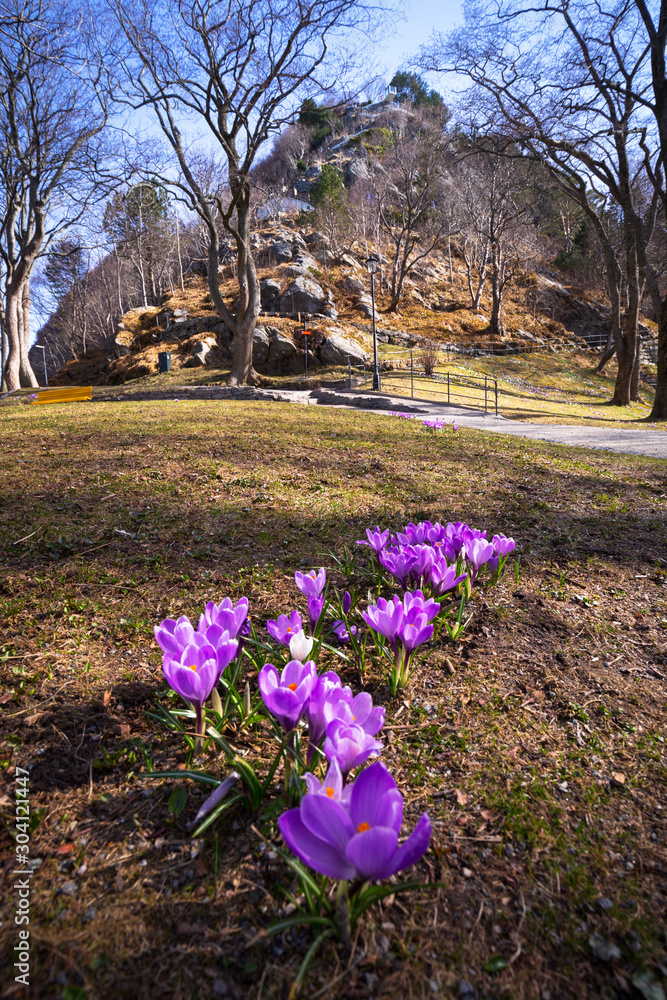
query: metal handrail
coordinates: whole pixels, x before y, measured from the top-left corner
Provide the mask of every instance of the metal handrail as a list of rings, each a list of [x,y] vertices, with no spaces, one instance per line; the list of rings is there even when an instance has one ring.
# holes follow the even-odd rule
[[[446,396],[447,404],[451,405],[452,386],[459,385],[463,387],[474,388],[484,386],[484,412],[489,413],[489,394],[492,398],[492,405],[495,411],[495,415],[498,416],[498,381],[488,376],[478,377],[446,372],[441,375],[434,371],[436,382],[446,383],[446,391],[431,390],[437,395]],[[350,386],[352,386],[352,369],[363,371],[362,383],[372,381],[371,377],[366,375],[366,364],[353,366],[348,356],[348,375]],[[414,398],[414,373],[419,370],[412,363],[409,370],[410,382],[410,398]],[[408,369],[392,373],[392,378],[407,379]],[[425,402],[433,402],[433,400],[421,400]],[[480,405],[476,405],[472,408],[478,409]]]

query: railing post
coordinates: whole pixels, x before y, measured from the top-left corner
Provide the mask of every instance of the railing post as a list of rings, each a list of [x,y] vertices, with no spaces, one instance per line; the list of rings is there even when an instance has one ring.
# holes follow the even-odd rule
[[[414,398],[414,390],[413,367],[413,351],[411,348],[410,353],[410,361],[411,383],[411,397]]]
[[[448,406],[450,402],[450,374],[448,371],[447,376],[447,396]]]
[[[347,357],[348,366],[348,370],[349,388],[352,388],[351,362],[350,357],[350,356]]]
[[[494,380],[495,392],[495,415],[498,416],[498,387],[497,380]]]
[[[488,393],[487,389],[488,389],[487,377],[486,374],[484,378],[485,400],[485,415],[487,412],[488,406],[487,402],[488,398]]]

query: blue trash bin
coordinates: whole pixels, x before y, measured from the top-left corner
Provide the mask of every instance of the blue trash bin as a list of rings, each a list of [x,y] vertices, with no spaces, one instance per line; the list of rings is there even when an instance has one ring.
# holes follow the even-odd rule
[[[170,352],[159,352],[158,357],[159,372],[162,373],[170,371],[172,363],[171,354]]]

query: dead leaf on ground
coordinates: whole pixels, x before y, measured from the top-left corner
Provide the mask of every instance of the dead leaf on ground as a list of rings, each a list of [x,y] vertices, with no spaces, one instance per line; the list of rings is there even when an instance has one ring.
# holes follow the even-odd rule
[[[466,807],[469,798],[467,794],[460,789],[456,789],[456,796],[457,802],[460,807]]]
[[[112,695],[112,691],[110,689],[104,691],[103,699],[103,703],[104,707],[108,707],[110,704]]]

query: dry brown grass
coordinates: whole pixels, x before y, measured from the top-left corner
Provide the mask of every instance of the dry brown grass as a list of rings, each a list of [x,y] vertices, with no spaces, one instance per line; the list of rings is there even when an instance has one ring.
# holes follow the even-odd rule
[[[406,795],[407,826],[426,808],[434,821],[433,846],[416,872],[430,887],[383,903],[364,921],[352,950],[330,946],[314,964],[305,993],[338,999],[426,997],[461,997],[460,980],[472,982],[480,998],[597,1000],[658,985],[663,975],[667,853],[664,679],[667,672],[666,463],[461,431],[440,435],[377,415],[266,404],[163,403],[4,409],[0,411],[0,581],[3,793],[13,802],[13,766],[29,764],[33,856],[42,860],[32,882],[32,995],[73,1000],[189,1000],[196,996],[283,1000],[311,938],[305,930],[248,946],[257,931],[277,918],[292,878],[280,860],[263,851],[242,813],[218,824],[194,850],[185,826],[202,798],[186,781],[187,807],[178,819],[168,811],[172,782],[144,782],[142,746],[158,768],[183,765],[183,746],[145,712],[167,703],[151,627],[166,615],[195,615],[208,598],[248,594],[256,626],[297,604],[292,575],[298,566],[327,564],[333,581],[365,595],[372,579],[343,573],[330,560],[376,522],[396,529],[410,519],[460,519],[515,535],[522,549],[520,576],[480,594],[463,643],[429,645],[406,699],[390,699],[377,661],[362,679],[351,665],[339,664],[343,679],[387,706],[385,759]],[[1,938],[6,964],[14,946],[11,837],[6,827]],[[267,736],[259,729],[229,737],[258,761]],[[255,823],[270,840],[281,805],[278,788]],[[612,942],[620,957],[602,960],[590,943]],[[214,772],[223,765],[211,754],[204,765]]]

